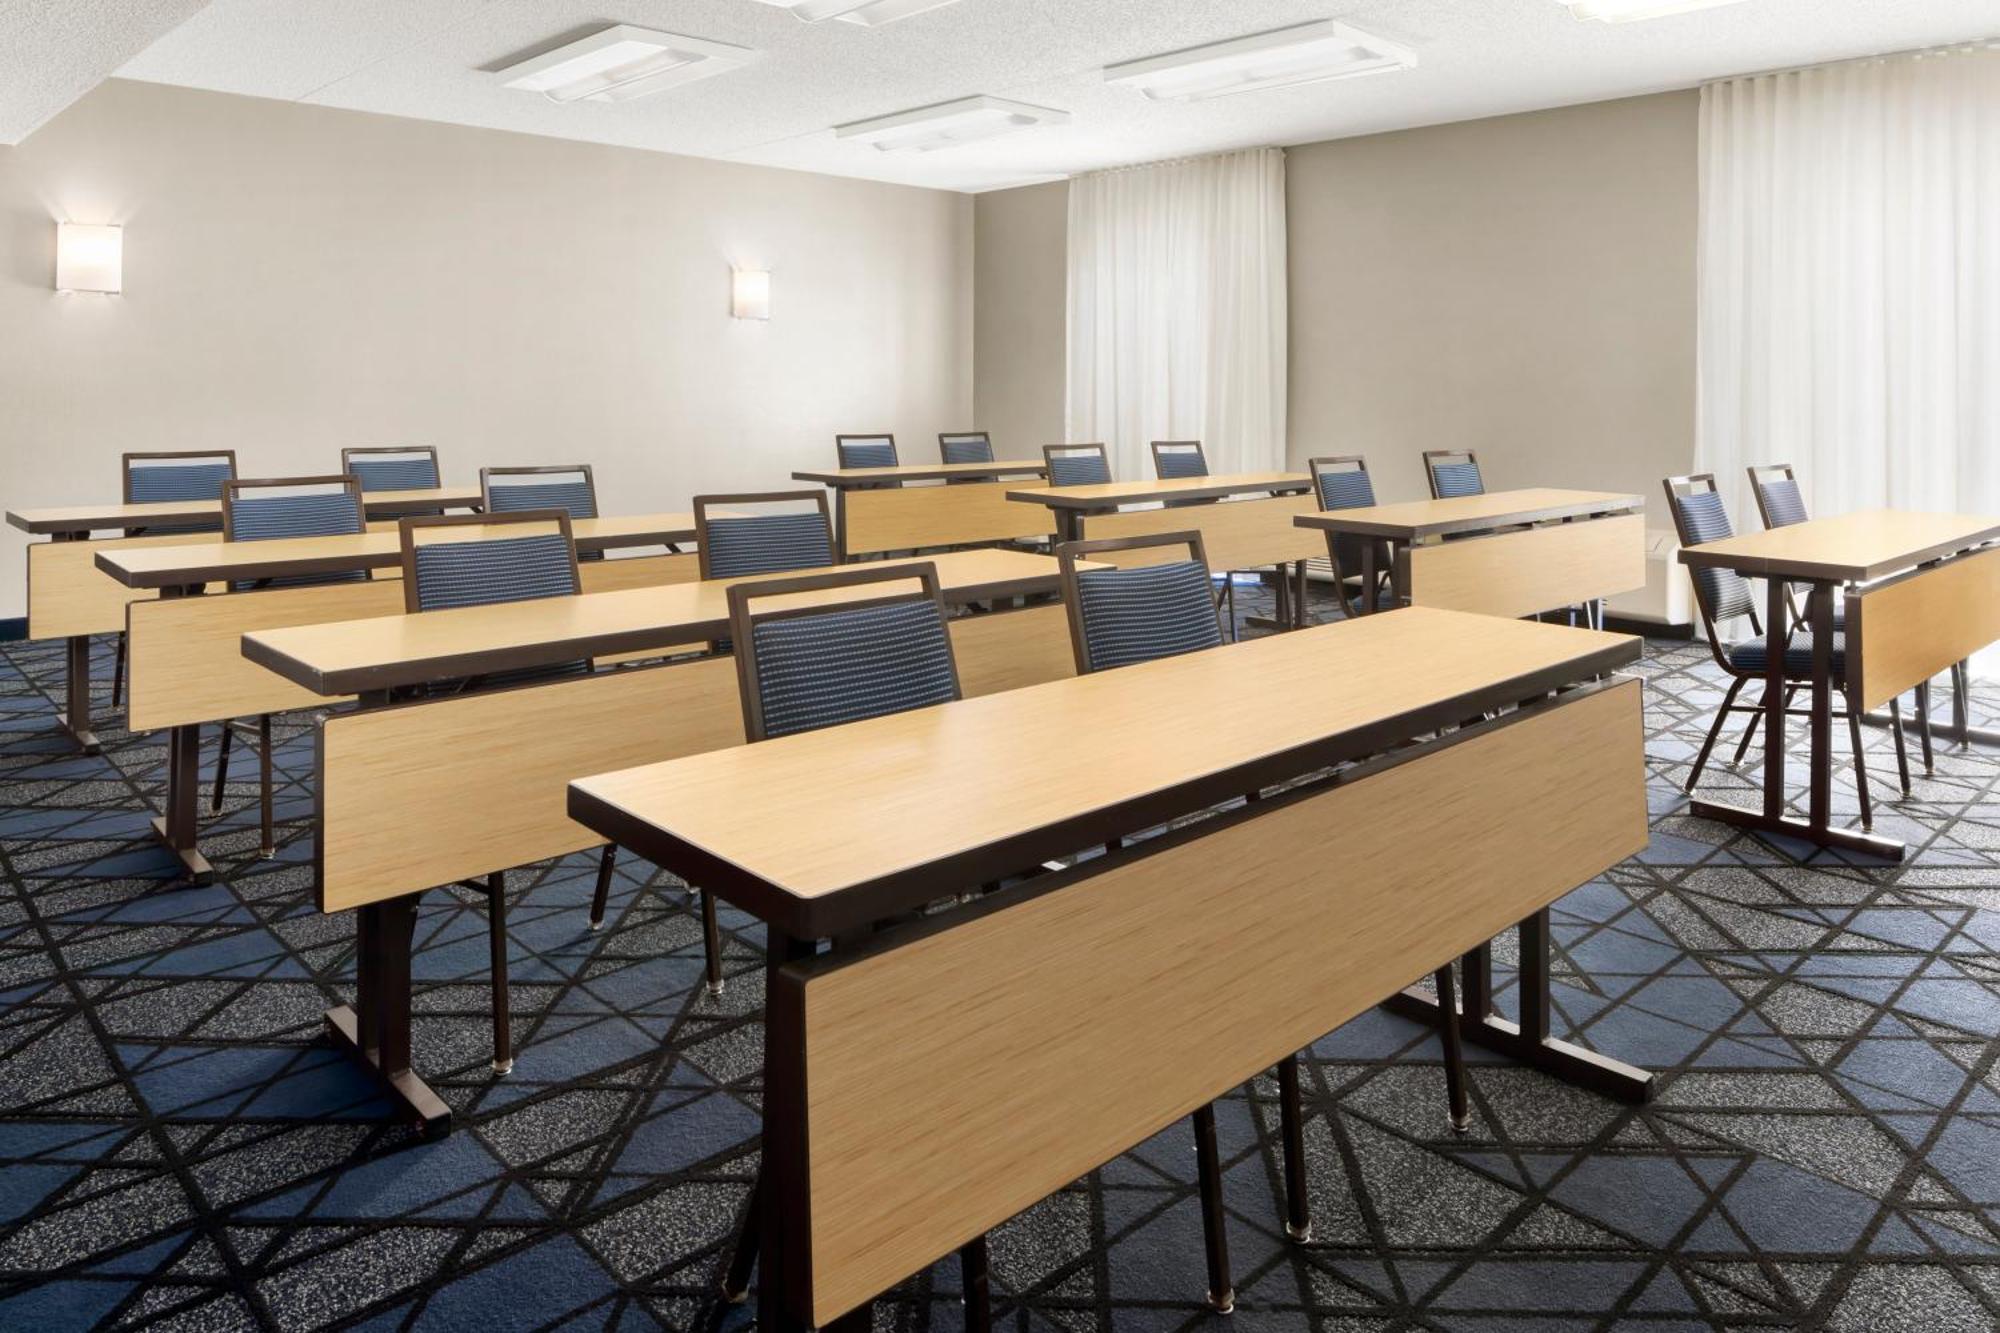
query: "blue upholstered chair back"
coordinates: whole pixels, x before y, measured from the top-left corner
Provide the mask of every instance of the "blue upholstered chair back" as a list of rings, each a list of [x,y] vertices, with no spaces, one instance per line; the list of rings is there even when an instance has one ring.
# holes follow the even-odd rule
[[[940,446],[942,461],[948,465],[991,463],[995,461],[992,445],[987,435],[983,433],[955,435],[940,435]]]
[[[827,566],[835,563],[827,520],[821,512],[709,518],[705,529],[707,572],[709,578],[733,577]]]
[[[1105,455],[1096,451],[1067,454],[1049,454],[1046,459],[1050,484],[1056,487],[1107,484],[1112,480]]]
[[[1197,447],[1157,448],[1154,455],[1157,475],[1160,479],[1165,480],[1206,477],[1209,473],[1203,452]]]
[[[261,487],[225,494],[225,526],[230,541],[262,541],[295,538],[357,535],[365,531],[365,520],[358,494],[343,483],[303,482],[288,486]],[[298,587],[361,581],[367,577],[366,571],[357,569],[233,583],[237,591],[252,587]]]
[[[512,512],[541,509],[560,509],[568,513],[572,519],[592,519],[597,517],[594,487],[588,474],[579,469],[575,472],[502,474],[494,473],[487,476],[488,512]]]
[[[837,450],[840,468],[847,469],[893,467],[899,465],[893,438],[888,436],[850,436],[837,438]]]
[[[566,596],[579,592],[578,578],[569,543],[560,531],[463,542],[437,542],[418,545],[413,552],[415,604],[419,612]]]
[[[1131,569],[1082,570],[1076,574],[1077,614],[1090,671],[1104,670],[1219,646],[1222,641],[1209,574],[1205,565],[1190,559]]]
[[[1720,495],[1712,490],[1672,496],[1683,543],[1697,545],[1732,537],[1733,529]],[[1694,568],[1692,572],[1695,589],[1711,621],[1717,623],[1752,612],[1754,604],[1749,583],[1735,571],[1712,568]]]
[[[1371,476],[1364,466],[1345,470],[1327,469],[1315,471],[1316,492],[1321,510],[1328,511],[1373,506],[1376,502]],[[1365,544],[1372,539],[1349,533],[1335,534],[1335,548],[1342,576],[1355,575],[1361,573]]]
[[[936,602],[927,598],[753,621],[751,626],[756,690],[766,738],[783,736],[949,702],[959,695],[946,625]]]
[[[1452,498],[1485,494],[1478,463],[1467,458],[1462,461],[1433,461],[1430,465],[1434,491],[1438,498]]]
[[[211,462],[153,464],[136,462],[129,467],[129,491],[131,503],[150,503],[219,499],[224,483],[233,478],[233,468],[229,462]]]
[[[1808,521],[1808,514],[1799,485],[1791,477],[1780,477],[1772,480],[1756,482],[1763,512],[1770,527],[1790,526]]]
[[[349,457],[347,470],[359,480],[363,492],[398,491],[433,489],[440,486],[436,457],[428,451],[401,456],[384,454],[370,457]]]

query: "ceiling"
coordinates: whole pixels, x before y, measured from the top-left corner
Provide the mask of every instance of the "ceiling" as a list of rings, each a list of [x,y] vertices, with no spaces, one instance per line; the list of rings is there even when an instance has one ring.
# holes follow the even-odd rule
[[[1763,0],[1651,22],[1615,25],[1575,21],[1556,0],[967,0],[883,27],[800,22],[784,10],[752,0],[213,0],[204,5],[157,0],[0,0],[0,46],[12,43],[13,12],[98,13],[127,28],[122,77],[401,116],[941,188],[979,191],[1110,166],[1252,145],[1299,143],[1684,87],[1719,76],[2000,35],[1996,0]],[[1188,104],[1158,102],[1101,81],[1103,65],[1329,16],[1415,49],[1415,71]],[[752,67],[625,104],[555,103],[504,86],[491,70],[616,21],[753,47],[766,55]],[[1070,111],[1070,123],[931,153],[888,153],[832,137],[830,126],[975,94],[991,94]],[[141,50],[129,44],[162,14],[190,15]]]

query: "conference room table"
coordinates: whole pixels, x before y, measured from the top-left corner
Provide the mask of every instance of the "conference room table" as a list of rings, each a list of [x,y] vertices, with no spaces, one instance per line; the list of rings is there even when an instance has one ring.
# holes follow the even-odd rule
[[[374,529],[358,535],[224,542],[211,533],[169,544],[112,547],[95,553],[95,567],[122,589],[154,594],[154,600],[131,600],[124,608],[129,660],[128,729],[169,731],[166,810],[153,824],[194,882],[208,882],[214,870],[198,846],[196,810],[200,725],[314,706],[322,701],[241,658],[240,635],[256,629],[329,622],[402,611],[405,590],[399,578],[378,577],[333,583],[229,590],[236,584],[355,572],[380,575],[401,565],[400,533]],[[666,513],[577,520],[572,525],[577,550],[606,552],[692,543],[696,530],[691,513]],[[695,555],[668,554],[588,562],[580,567],[585,587],[629,587],[681,581],[695,577]],[[472,540],[486,529],[477,524],[451,529],[451,540]]]
[[[254,668],[324,704],[354,694],[360,707],[321,717],[316,727],[315,887],[321,911],[357,911],[357,1006],[329,1012],[328,1027],[342,1046],[379,1076],[404,1115],[435,1135],[449,1130],[449,1109],[411,1068],[410,926],[423,891],[598,846],[604,839],[568,818],[565,788],[570,779],[613,766],[651,762],[745,743],[735,658],[709,655],[486,688],[457,689],[466,680],[624,654],[699,649],[727,635],[730,586],[829,572],[822,569],[602,592],[477,607],[259,630],[241,635],[239,651]],[[1037,604],[954,616],[949,627],[963,691],[972,698],[1074,674],[1065,608],[1042,599]],[[869,569],[933,566],[944,601],[955,608],[1046,596],[1059,591],[1059,568],[1052,556],[984,548],[870,565]],[[773,598],[773,606],[816,605],[881,595],[882,583]],[[417,689],[447,682],[455,688],[432,695]]]
[[[1317,538],[1296,530],[1293,519],[1314,509],[1311,478],[1304,474],[1275,472],[1010,490],[1009,499],[1027,505],[1045,506],[1053,515],[1058,541],[1138,536],[1190,530],[1200,532],[1209,569],[1218,576],[1271,565],[1278,569],[1277,625],[1288,628],[1304,622],[1306,561],[1320,554]],[[1112,564],[1145,563],[1157,558],[1157,552],[1142,550],[1133,552],[1107,552],[1095,557]]]
[[[1341,535],[1361,539],[1361,569],[1341,571],[1344,577],[1359,575],[1359,607],[1364,615],[1382,608],[1381,574],[1390,576],[1390,606],[1417,605],[1519,618],[1572,606],[1599,608],[1604,598],[1644,586],[1646,579],[1643,498],[1632,494],[1540,488],[1321,511],[1298,516],[1297,525],[1325,533],[1328,553]]]
[[[154,595],[118,585],[98,571],[93,558],[99,550],[213,541],[214,532],[144,534],[146,529],[204,525],[220,531],[221,509],[219,499],[134,504],[121,503],[39,508],[7,512],[7,523],[25,532],[50,539],[28,546],[28,639],[65,641],[65,708],[58,714],[59,724],[89,754],[100,748],[92,726],[89,657],[91,636],[122,631],[127,601]],[[480,506],[482,492],[475,486],[364,493],[364,510],[371,519],[388,519],[411,513]],[[92,538],[94,533],[109,531],[122,534],[112,538]]]
[[[1615,671],[1639,659],[1638,639],[1570,627],[1412,608],[818,731],[580,778],[569,784],[574,819],[764,920],[768,933],[760,1218],[760,1321],[765,1328],[864,1327],[872,1298],[1381,1002],[1436,1021],[1410,983],[1463,957],[1465,1039],[1601,1094],[1640,1103],[1653,1092],[1651,1074],[1550,1035],[1550,904],[1647,845],[1641,687]],[[1490,940],[1519,927],[1518,1023],[1494,1014]],[[1023,868],[1073,859],[1067,867],[1013,880]]]
[[[1837,691],[1851,711],[1863,716],[2000,640],[2000,524],[2000,517],[1876,509],[1823,518],[1683,548],[1679,560],[1692,569],[1722,569],[1766,581],[1764,619],[1767,672],[1764,702],[1762,800],[1757,808],[1701,799],[1691,802],[1691,813],[1740,827],[1797,838],[1815,845],[1901,860],[1908,850],[1901,841],[1831,824],[1832,706]],[[1786,671],[1788,658],[1805,667],[1809,747],[1806,818],[1790,812],[1786,752],[1789,691],[1800,680]],[[1810,662],[1794,647],[1790,589],[1806,588],[1803,616]],[[1952,735],[1963,739],[2000,740],[1971,730],[1960,699]],[[1843,626],[1835,627],[1836,597],[1843,603]]]
[[[905,465],[896,467],[794,471],[792,479],[824,485],[833,492],[837,554],[843,561],[854,556],[1049,537],[1052,528],[1045,518],[1008,504],[1000,479],[1012,477],[1021,486],[1046,475],[1046,464],[1039,460],[1005,460],[986,463]]]

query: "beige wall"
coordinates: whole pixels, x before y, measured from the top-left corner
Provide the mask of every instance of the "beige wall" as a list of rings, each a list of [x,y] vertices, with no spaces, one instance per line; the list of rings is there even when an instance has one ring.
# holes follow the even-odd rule
[[[0,157],[0,505],[11,508],[114,497],[120,451],[232,446],[248,475],[327,472],[344,444],[432,442],[441,448],[448,482],[473,482],[479,464],[592,461],[606,513],[679,508],[698,491],[787,487],[792,468],[830,464],[834,432],[895,430],[913,458],[935,458],[935,433],[972,426],[972,201],[965,196],[112,80]],[[54,218],[125,222],[125,296],[60,296],[52,290]],[[730,264],[773,270],[772,320],[758,324],[729,318]],[[0,616],[22,613],[22,540],[0,540]]]
[[[1367,454],[1384,500],[1425,494],[1419,457],[1424,448],[1475,447],[1492,486],[1568,485],[1640,492],[1656,509],[1660,478],[1691,467],[1693,444],[1697,93],[1689,91],[1297,147],[1288,150],[1290,305],[1290,452],[1295,465],[1316,454]],[[1061,337],[1066,191],[1061,184],[980,196],[977,393],[983,424],[990,404],[1022,419],[1061,423],[1064,392],[1061,346],[1029,362],[1015,351],[1033,338]]]
[[[991,433],[997,452],[1010,457],[1038,457],[1041,446],[1065,440],[1067,182],[1055,183],[978,195],[975,208],[976,321],[974,414],[980,427]]]

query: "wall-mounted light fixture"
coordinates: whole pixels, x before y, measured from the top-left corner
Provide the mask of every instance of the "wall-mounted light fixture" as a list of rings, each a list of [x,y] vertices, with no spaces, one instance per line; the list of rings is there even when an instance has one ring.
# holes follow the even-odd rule
[[[122,227],[115,225],[93,225],[58,222],[55,288],[61,292],[120,293],[122,289]]]
[[[768,320],[770,316],[770,272],[762,270],[734,269],[732,281],[732,313],[734,318],[749,320]]]

